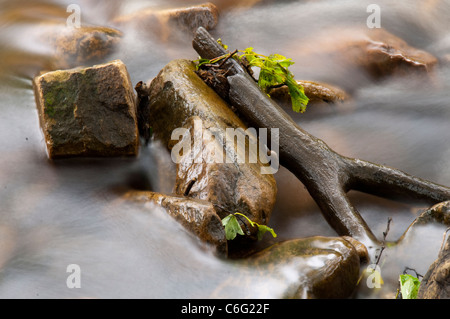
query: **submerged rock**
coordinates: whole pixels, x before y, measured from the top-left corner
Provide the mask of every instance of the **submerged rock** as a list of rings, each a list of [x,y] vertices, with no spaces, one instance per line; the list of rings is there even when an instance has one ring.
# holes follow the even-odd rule
[[[441,249],[437,258],[429,268],[422,280],[421,283],[418,294],[418,298],[423,299],[450,299],[450,237],[448,237],[446,242]],[[434,206],[421,215],[424,217],[418,223],[424,223],[430,220],[436,220],[441,222],[450,227],[450,201],[447,201]]]
[[[151,202],[165,209],[167,213],[180,223],[184,227],[195,235],[201,240],[216,247],[216,252],[220,255],[227,256],[227,243],[224,228],[220,219],[211,203],[202,200],[173,195],[169,195],[148,191],[130,191],[124,197],[133,201],[144,202]]]
[[[154,10],[153,8],[145,9],[125,16],[117,17],[113,22],[117,27],[122,28],[129,26],[151,33],[160,37],[165,40],[174,35],[182,36],[186,34],[192,34],[201,26],[208,30],[212,29],[217,25],[219,13],[217,8],[212,2],[183,8],[163,10]]]
[[[245,152],[251,142],[257,143],[251,135],[245,136],[245,125],[231,110],[223,100],[196,75],[194,63],[187,60],[175,60],[166,65],[152,82],[149,89],[149,125],[152,127],[154,138],[159,140],[177,155],[177,179],[174,189],[177,194],[208,201],[213,204],[221,218],[235,212],[241,212],[259,224],[267,224],[271,215],[276,196],[276,183],[272,174],[261,174],[264,165],[258,160],[252,164],[246,156],[243,162],[238,161]],[[233,132],[244,138],[244,143],[223,144]],[[174,149],[174,145],[185,145],[191,150],[186,152]],[[186,133],[172,137],[173,131],[184,127]],[[255,234],[257,229],[246,224],[245,229],[251,234]],[[222,156],[223,162],[215,161],[216,156]],[[234,130],[230,133],[227,129],[243,128],[243,130]],[[196,118],[200,125],[195,126]],[[212,134],[219,138],[211,138]],[[249,151],[247,155],[254,154]]]
[[[334,83],[339,80],[339,86],[345,89],[351,89],[367,80],[357,71],[362,70],[366,77],[373,79],[378,79],[390,76],[401,76],[414,74],[419,75],[426,75],[433,70],[438,61],[432,54],[409,45],[407,42],[383,29],[349,28],[336,30],[327,30],[313,35],[309,38],[303,39],[301,48],[293,47],[296,53],[291,53],[296,59],[297,64],[304,70],[312,70],[310,76],[325,79],[327,83]]]
[[[239,295],[239,287],[246,286],[255,286],[255,276],[261,276],[268,285],[272,282],[277,282],[273,286],[267,287],[260,282],[257,288],[262,290],[266,289],[273,290],[278,289],[278,285],[283,289],[280,293],[282,298],[317,299],[344,298],[350,297],[357,285],[360,269],[360,258],[354,246],[348,241],[341,237],[332,238],[317,236],[307,238],[288,240],[269,247],[245,260],[236,261],[236,265],[242,269],[242,276],[237,276],[229,279],[214,292],[213,297],[225,298],[229,297],[238,298],[246,297]],[[228,295],[232,289],[232,296]]]
[[[79,28],[71,28],[67,27],[59,28],[57,34],[52,34],[50,42],[54,48],[55,54],[55,69],[64,69],[87,65],[91,65],[100,62],[114,51],[118,46],[121,40],[122,34],[119,30],[113,28],[97,26],[83,26]]]
[[[392,74],[406,75],[412,72],[423,73],[431,71],[437,63],[437,59],[431,54],[425,51],[413,47],[409,45],[403,40],[390,33],[383,29],[377,29],[376,31],[367,33],[369,37],[365,45],[366,52],[365,57],[361,62],[364,67],[374,76],[384,76]]]
[[[129,75],[125,65],[119,59],[111,62],[86,68],[79,68],[49,72],[36,77],[33,82],[40,123],[45,138],[48,154],[51,159],[63,157],[84,156],[133,156],[138,154],[139,139],[136,115],[136,103]]]

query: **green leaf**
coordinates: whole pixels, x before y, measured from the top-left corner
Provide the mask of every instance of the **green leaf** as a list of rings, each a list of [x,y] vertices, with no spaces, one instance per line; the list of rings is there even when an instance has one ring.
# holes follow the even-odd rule
[[[258,229],[257,237],[259,241],[260,240],[261,240],[264,234],[268,231],[271,233],[274,238],[278,236],[277,235],[272,228],[269,227],[265,225],[259,225],[258,223],[254,222],[251,220],[246,216],[245,215],[238,212],[234,214],[240,215],[246,218],[253,227],[257,227]]]
[[[277,54],[273,54],[269,56],[269,59],[276,63],[278,63],[281,67],[286,69],[290,66],[294,64],[294,63],[292,60],[292,59],[284,57],[284,56]]]
[[[420,286],[420,282],[419,279],[411,275],[407,274],[403,274],[399,276],[400,285],[400,289],[402,294],[402,298],[405,299],[417,299],[417,294]]]
[[[284,84],[288,87],[288,91],[291,98],[292,109],[296,112],[304,112],[309,101],[308,97],[305,95],[303,87],[295,81],[294,76],[288,69],[288,68],[295,63],[291,59],[279,54],[271,54],[269,57],[261,54],[255,53],[253,47],[249,47],[244,50],[240,50],[241,55],[238,55],[237,59],[242,59],[245,57],[250,67],[256,67],[260,68],[258,84],[262,91],[268,94],[270,88]],[[210,60],[209,63],[216,62],[226,56],[226,55]],[[221,39],[217,39],[218,43],[226,49],[228,47],[222,43]],[[208,62],[201,61],[198,66]]]
[[[226,50],[228,49],[228,46],[223,43],[220,37],[218,40],[217,38],[217,42]]]
[[[306,105],[308,104],[309,100],[309,98],[305,95],[303,87],[296,82],[293,78],[294,77],[289,76],[287,82],[286,80],[286,84],[288,87],[291,98],[292,107],[295,112],[299,112],[303,113],[306,109]]]
[[[273,86],[280,84],[280,79],[272,73],[266,70],[267,69],[262,69],[259,75],[258,84],[263,91],[267,93],[268,89]]]
[[[264,234],[268,231],[269,231],[275,239],[277,236],[273,229],[265,225],[259,225],[258,223],[258,231],[257,236],[258,240],[261,240]]]
[[[226,239],[228,240],[232,240],[238,235],[236,234],[244,235],[244,233],[235,215],[233,214],[229,214],[229,215],[225,217],[222,221],[222,223],[225,228]]]

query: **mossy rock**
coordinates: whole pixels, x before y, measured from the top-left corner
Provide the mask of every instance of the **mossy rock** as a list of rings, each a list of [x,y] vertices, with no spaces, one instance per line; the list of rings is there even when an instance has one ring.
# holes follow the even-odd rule
[[[111,62],[87,68],[81,68],[55,71],[42,74],[34,79],[34,89],[41,127],[44,134],[49,157],[53,158],[80,156],[124,156],[137,155],[139,143],[137,126],[135,98],[129,75],[125,66],[119,59]]]

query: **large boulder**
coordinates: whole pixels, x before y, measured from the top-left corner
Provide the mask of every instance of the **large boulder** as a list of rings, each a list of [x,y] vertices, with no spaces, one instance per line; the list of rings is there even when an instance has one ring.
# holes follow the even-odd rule
[[[245,295],[240,294],[239,287],[251,287],[263,291],[268,290],[279,293],[279,298],[314,299],[348,298],[355,290],[360,274],[360,256],[354,246],[348,241],[342,237],[328,237],[317,236],[290,240],[275,244],[246,259],[235,261],[236,265],[241,270],[241,275],[230,278],[216,289],[212,297],[225,298],[245,298]],[[263,279],[258,281],[258,277]]]
[[[235,212],[246,214],[250,219],[259,224],[268,224],[275,201],[277,188],[273,175],[261,173],[267,165],[261,163],[260,158],[255,162],[249,161],[245,154],[249,149],[248,157],[252,154],[248,144],[256,143],[254,136],[245,134],[246,126],[231,110],[227,104],[195,74],[195,65],[189,60],[175,60],[166,65],[152,82],[149,88],[149,124],[152,128],[155,139],[158,139],[171,150],[175,150],[175,145],[187,145],[191,151],[175,152],[177,165],[177,177],[174,189],[176,194],[209,201],[213,204],[221,218]],[[227,127],[244,139],[245,143],[223,143],[231,134]],[[186,134],[172,138],[172,132],[183,127]],[[258,229],[245,224],[249,235],[254,235]],[[222,162],[214,160],[222,154]],[[211,138],[212,134],[220,138]],[[195,126],[196,120],[200,125]]]
[[[139,138],[136,114],[136,103],[132,85],[125,65],[119,59],[111,62],[86,68],[80,68],[48,72],[36,77],[33,82],[40,123],[45,138],[48,154],[51,159],[63,157],[84,156],[134,156],[138,154]]]
[[[260,269],[265,265],[270,266],[274,272],[283,273],[283,268],[285,269],[288,265],[298,271],[298,281],[293,283],[285,292],[285,298],[302,298],[315,299],[344,298],[349,297],[355,288],[359,277],[360,265],[360,258],[354,246],[348,241],[341,237],[336,238],[318,237],[313,237],[288,241],[274,245],[259,253],[252,257],[250,262]]]

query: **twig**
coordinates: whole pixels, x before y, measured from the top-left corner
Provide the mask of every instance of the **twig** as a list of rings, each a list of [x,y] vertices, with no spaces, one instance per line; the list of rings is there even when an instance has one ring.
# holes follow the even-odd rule
[[[205,67],[218,68],[219,66],[218,64],[210,63],[205,63],[207,64],[202,64],[203,67]]]
[[[389,216],[387,226],[385,231],[383,232],[383,236],[382,245],[380,249],[380,252],[378,256],[375,264],[378,265],[379,262],[382,254],[384,250],[386,247],[386,238],[389,232],[390,228],[390,223],[392,222],[392,218],[390,217]]]
[[[231,70],[231,68],[228,68],[224,74],[222,75],[227,76],[228,74]]]
[[[419,274],[415,269],[407,267],[406,266],[403,272],[403,274],[407,274],[407,271],[413,271],[415,273],[416,277],[417,278],[422,277],[423,279],[423,275]]]
[[[268,89],[272,89],[279,88],[287,85],[285,83],[281,83],[281,84],[274,85],[269,87]]]
[[[237,48],[236,50],[231,53],[219,64],[218,68],[221,68],[228,59],[232,57],[232,56],[238,52]]]
[[[305,131],[277,104],[267,96],[247,73],[241,64],[244,57],[239,61],[229,59],[226,66],[232,70],[227,73],[227,83],[214,83],[214,88],[222,98],[234,106],[248,125],[257,128],[279,128],[279,149],[278,156],[281,164],[290,171],[302,182],[321,210],[326,219],[339,235],[347,235],[364,241],[368,245],[380,243],[349,198],[347,194],[351,189],[383,197],[397,200],[416,201],[420,200],[432,204],[450,199],[450,188],[418,178],[393,168],[369,162],[340,155],[327,146],[326,143]],[[226,54],[225,49],[202,27],[198,27],[193,43],[194,50],[205,60]]]

